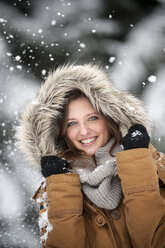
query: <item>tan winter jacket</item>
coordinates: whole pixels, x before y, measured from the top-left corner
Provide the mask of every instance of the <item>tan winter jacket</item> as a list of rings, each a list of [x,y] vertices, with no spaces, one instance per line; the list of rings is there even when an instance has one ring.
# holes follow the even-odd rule
[[[136,149],[119,152],[116,156],[117,160],[119,176],[121,179],[124,197],[117,209],[111,210],[104,210],[95,206],[87,199],[82,195],[79,177],[77,174],[68,174],[52,175],[46,179],[46,186],[42,186],[36,193],[34,197],[41,205],[40,216],[42,219],[48,209],[48,218],[50,223],[45,223],[46,228],[41,227],[41,238],[43,247],[50,248],[54,247],[63,248],[132,248],[165,248],[165,158],[164,154],[158,153],[150,144],[150,149]],[[49,201],[45,207],[44,194],[47,194]],[[52,224],[53,230],[49,232],[47,230]],[[48,235],[47,241],[45,243],[45,234]]]
[[[127,248],[131,247],[140,248],[161,248],[165,247],[165,180],[165,156],[157,151],[150,144],[150,149],[134,149],[120,152],[116,155],[118,172],[121,181],[123,193],[123,198],[117,209],[111,210],[103,210],[93,205],[81,192],[81,186],[78,174],[71,173],[67,174],[53,175],[47,178],[36,193],[34,197],[41,206],[39,224],[40,225],[42,246],[48,248],[112,248]],[[88,65],[82,66],[66,66],[58,69],[50,74],[46,81],[42,86],[34,102],[28,105],[22,115],[22,120],[18,128],[17,133],[18,144],[30,162],[40,167],[41,157],[47,155],[57,155],[59,144],[57,144],[57,138],[59,134],[58,118],[62,115],[61,110],[64,104],[67,103],[67,93],[75,89],[80,89],[89,99],[96,111],[101,112],[105,115],[111,117],[118,125],[123,136],[127,133],[128,129],[132,124],[139,123],[144,125],[150,133],[150,125],[146,117],[140,101],[128,93],[118,91],[110,82],[107,76],[101,69],[96,66]]]

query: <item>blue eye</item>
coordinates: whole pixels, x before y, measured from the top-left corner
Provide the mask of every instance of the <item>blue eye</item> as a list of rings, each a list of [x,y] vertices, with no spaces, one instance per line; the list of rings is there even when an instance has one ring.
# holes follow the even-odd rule
[[[73,122],[68,123],[68,127],[76,125],[77,123],[73,121]]]
[[[94,120],[98,120],[98,117],[96,116],[91,116],[89,119],[89,120],[94,121]]]

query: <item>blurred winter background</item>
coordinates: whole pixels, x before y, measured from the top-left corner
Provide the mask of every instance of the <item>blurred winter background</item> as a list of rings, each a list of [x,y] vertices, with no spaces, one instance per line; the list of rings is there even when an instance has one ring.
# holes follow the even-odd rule
[[[44,80],[50,68],[56,68],[59,64],[76,61],[79,65],[89,61],[102,65],[109,74],[117,88],[131,92],[143,100],[149,117],[153,123],[152,141],[159,151],[165,152],[165,0],[160,0],[73,0],[0,0],[0,139],[0,244],[0,248],[8,247],[13,248],[40,248],[39,233],[37,220],[38,216],[38,206],[30,199],[41,180],[41,176],[39,172],[26,164],[14,145],[14,127],[18,122],[19,116],[26,103],[34,98],[40,85]]]

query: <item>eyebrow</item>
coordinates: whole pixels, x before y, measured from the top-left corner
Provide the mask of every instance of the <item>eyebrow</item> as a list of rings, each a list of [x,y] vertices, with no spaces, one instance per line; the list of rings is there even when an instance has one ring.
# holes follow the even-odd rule
[[[91,112],[93,113],[90,113],[86,115],[87,117],[93,114],[99,114],[95,112]],[[75,120],[77,118],[68,118],[67,120],[69,121],[70,120]]]

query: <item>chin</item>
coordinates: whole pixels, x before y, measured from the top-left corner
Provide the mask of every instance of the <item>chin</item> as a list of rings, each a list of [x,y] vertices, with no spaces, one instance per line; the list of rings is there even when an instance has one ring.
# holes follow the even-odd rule
[[[95,155],[96,151],[83,151],[89,156],[91,156]]]

